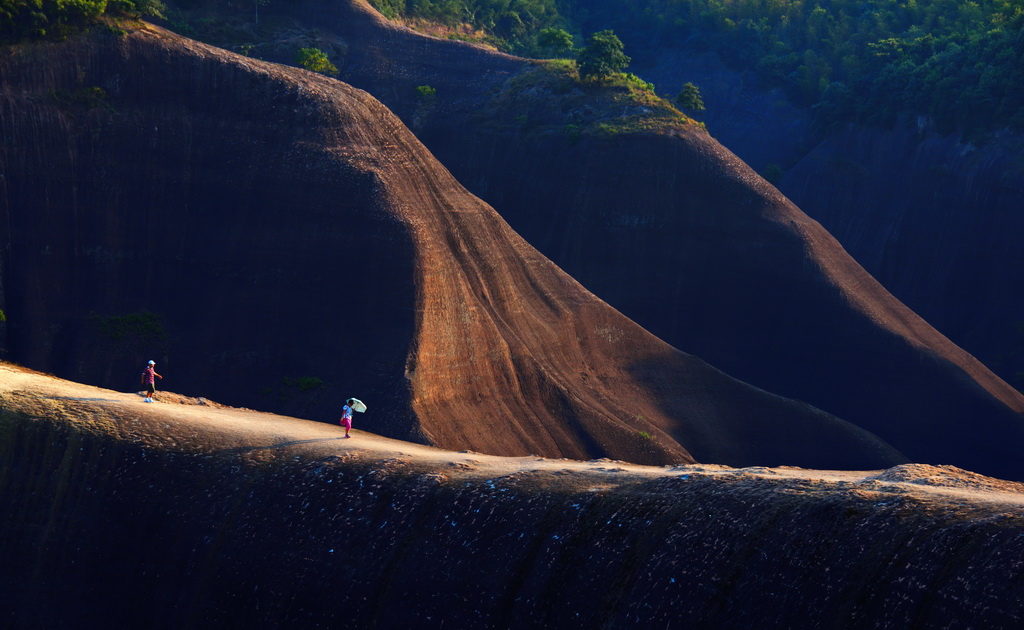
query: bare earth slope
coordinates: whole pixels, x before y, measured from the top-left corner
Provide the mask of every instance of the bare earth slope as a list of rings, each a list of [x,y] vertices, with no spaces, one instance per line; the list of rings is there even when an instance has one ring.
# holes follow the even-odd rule
[[[1024,446],[1024,397],[898,301],[851,259],[835,239],[715,140],[695,128],[663,134],[639,133],[577,137],[568,131],[600,123],[619,124],[619,119],[589,120],[586,107],[559,108],[559,94],[515,81],[536,64],[453,41],[435,40],[388,23],[362,1],[329,2],[308,0],[272,9],[341,39],[338,62],[343,80],[371,92],[406,121],[436,157],[477,195],[492,205],[517,232],[590,290],[664,340],[749,383],[784,396],[802,400],[876,434],[915,461],[951,463],[990,474],[1024,479],[1019,453]],[[427,84],[437,89],[436,103],[426,109],[418,100],[415,86]]]
[[[957,469],[908,464],[882,471],[848,472],[698,465],[647,467],[616,461],[497,457],[394,441],[358,429],[379,419],[362,415],[349,441],[338,427],[164,394],[165,402],[146,406],[138,395],[90,387],[0,364],[0,624],[6,628],[189,627],[648,628],[652,627],[791,628],[1020,627],[1024,611],[1024,487]]]
[[[281,379],[314,375],[324,382],[322,397],[298,408],[316,419],[333,419],[344,396],[359,395],[379,412],[381,432],[452,448],[468,448],[503,455],[609,456],[641,463],[703,462],[855,468],[879,467],[907,461],[900,453],[862,429],[808,406],[755,389],[660,341],[592,295],[516,235],[492,209],[466,191],[389,111],[366,93],[313,73],[252,60],[185,39],[153,27],[118,36],[102,31],[66,44],[25,46],[0,57],[3,191],[3,293],[12,354],[25,364],[124,388],[138,387],[135,369],[159,343],[165,348],[160,365],[172,389],[263,409],[274,405],[273,385]],[[164,331],[140,330],[128,314],[160,313]],[[110,375],[118,360],[126,376]]]

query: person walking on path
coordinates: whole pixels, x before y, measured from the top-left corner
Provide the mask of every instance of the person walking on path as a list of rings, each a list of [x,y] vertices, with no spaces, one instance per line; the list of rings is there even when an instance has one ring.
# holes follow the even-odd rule
[[[148,363],[141,376],[143,384],[147,386],[147,394],[144,402],[150,403],[154,402],[153,395],[155,392],[155,379],[158,378],[162,379],[162,376],[155,371],[155,361],[151,360]]]
[[[345,427],[345,438],[350,438],[349,433],[352,427],[352,421],[353,409],[352,404],[354,399],[350,399],[346,400],[346,403],[343,407],[343,412],[340,420],[340,424]]]

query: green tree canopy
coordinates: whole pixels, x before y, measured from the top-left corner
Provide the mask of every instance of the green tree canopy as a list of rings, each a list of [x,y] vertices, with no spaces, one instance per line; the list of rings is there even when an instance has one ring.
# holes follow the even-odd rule
[[[571,51],[573,49],[574,43],[572,35],[563,29],[557,28],[545,28],[538,33],[537,42],[539,48],[552,56]]]
[[[298,52],[296,60],[297,65],[308,70],[331,76],[337,75],[339,71],[337,67],[330,61],[326,53],[317,48],[301,48]]]
[[[623,53],[624,45],[611,29],[594,33],[588,38],[586,46],[580,51],[576,59],[581,78],[602,78],[621,71],[627,67],[632,59]]]
[[[134,17],[145,16],[162,17],[165,7],[160,0],[0,0],[0,42],[16,41],[28,37],[47,37],[64,38],[79,29],[95,23],[103,14],[120,14]]]
[[[698,86],[690,82],[688,82],[683,85],[681,90],[676,97],[676,103],[681,109],[695,111],[703,111],[705,108]]]

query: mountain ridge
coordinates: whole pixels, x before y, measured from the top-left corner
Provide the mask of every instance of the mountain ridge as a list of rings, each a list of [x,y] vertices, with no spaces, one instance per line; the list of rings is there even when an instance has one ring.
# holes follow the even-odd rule
[[[140,395],[84,386],[0,362],[0,506],[9,517],[0,521],[0,611],[10,628],[115,626],[160,628],[288,625],[438,628],[456,623],[465,627],[641,627],[696,618],[709,625],[753,622],[764,628],[857,623],[877,628],[958,624],[1011,629],[1022,619],[1024,500],[1021,486],[950,467],[907,464],[884,470],[851,472],[705,465],[651,467],[604,459],[585,461],[459,453],[383,438],[369,432],[380,419],[374,408],[358,417],[350,440],[339,427],[165,395],[162,403],[142,404]],[[505,570],[494,570],[495,557],[503,558]]]
[[[296,404],[264,397],[267,382],[312,373],[326,384],[313,388],[306,408],[321,420],[333,419],[340,398],[357,393],[383,413],[383,434],[496,453],[613,457],[651,463],[705,461],[870,466],[907,461],[898,451],[864,430],[807,405],[751,387],[669,346],[604,304],[516,235],[488,205],[470,195],[387,109],[368,94],[314,73],[256,61],[185,39],[153,26],[118,37],[102,31],[69,43],[22,50],[2,62],[7,226],[3,287],[12,355],[35,367],[72,374],[109,374],[111,363],[142,364],[148,339],[119,345],[91,315],[150,310],[167,318],[166,377],[196,395],[270,410]],[[78,86],[98,86],[109,94],[105,106],[70,113],[44,95]],[[44,278],[53,291],[41,293],[32,278]]]
[[[472,122],[473,103],[486,104],[515,59],[458,42],[438,40],[383,22],[361,3],[324,4],[309,0],[282,13],[342,39],[348,52],[339,62],[340,78],[372,92],[405,121],[437,158],[475,194],[492,205],[517,232],[593,292],[662,339],[757,387],[806,402],[871,430],[916,459],[958,457],[956,448],[928,453],[913,436],[937,431],[951,437],[962,418],[989,418],[1013,450],[1024,442],[1019,430],[1024,397],[909,311],[862,271],[821,227],[794,229],[770,221],[774,214],[803,214],[737,157],[703,133],[675,135],[685,143],[638,131],[604,137],[574,137],[569,127],[560,132],[498,131]],[[426,83],[437,89],[437,102],[430,115],[416,115],[415,86]],[[479,80],[475,100],[467,90],[465,76],[475,68]],[[450,68],[459,74],[449,90],[442,70]],[[879,332],[878,321],[903,329],[904,333]],[[847,276],[841,289],[832,281],[840,268]],[[805,234],[820,234],[812,253]],[[803,215],[799,225],[819,225]],[[982,457],[967,467],[986,466]],[[519,61],[520,72],[534,63]],[[978,395],[989,402],[966,402]]]

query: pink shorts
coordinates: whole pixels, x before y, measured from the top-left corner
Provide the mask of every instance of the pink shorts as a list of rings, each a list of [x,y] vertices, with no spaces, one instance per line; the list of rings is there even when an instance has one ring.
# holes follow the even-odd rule
[[[350,430],[352,426],[352,421],[351,417],[343,417],[340,421],[340,422],[342,426],[346,427],[346,429]]]

